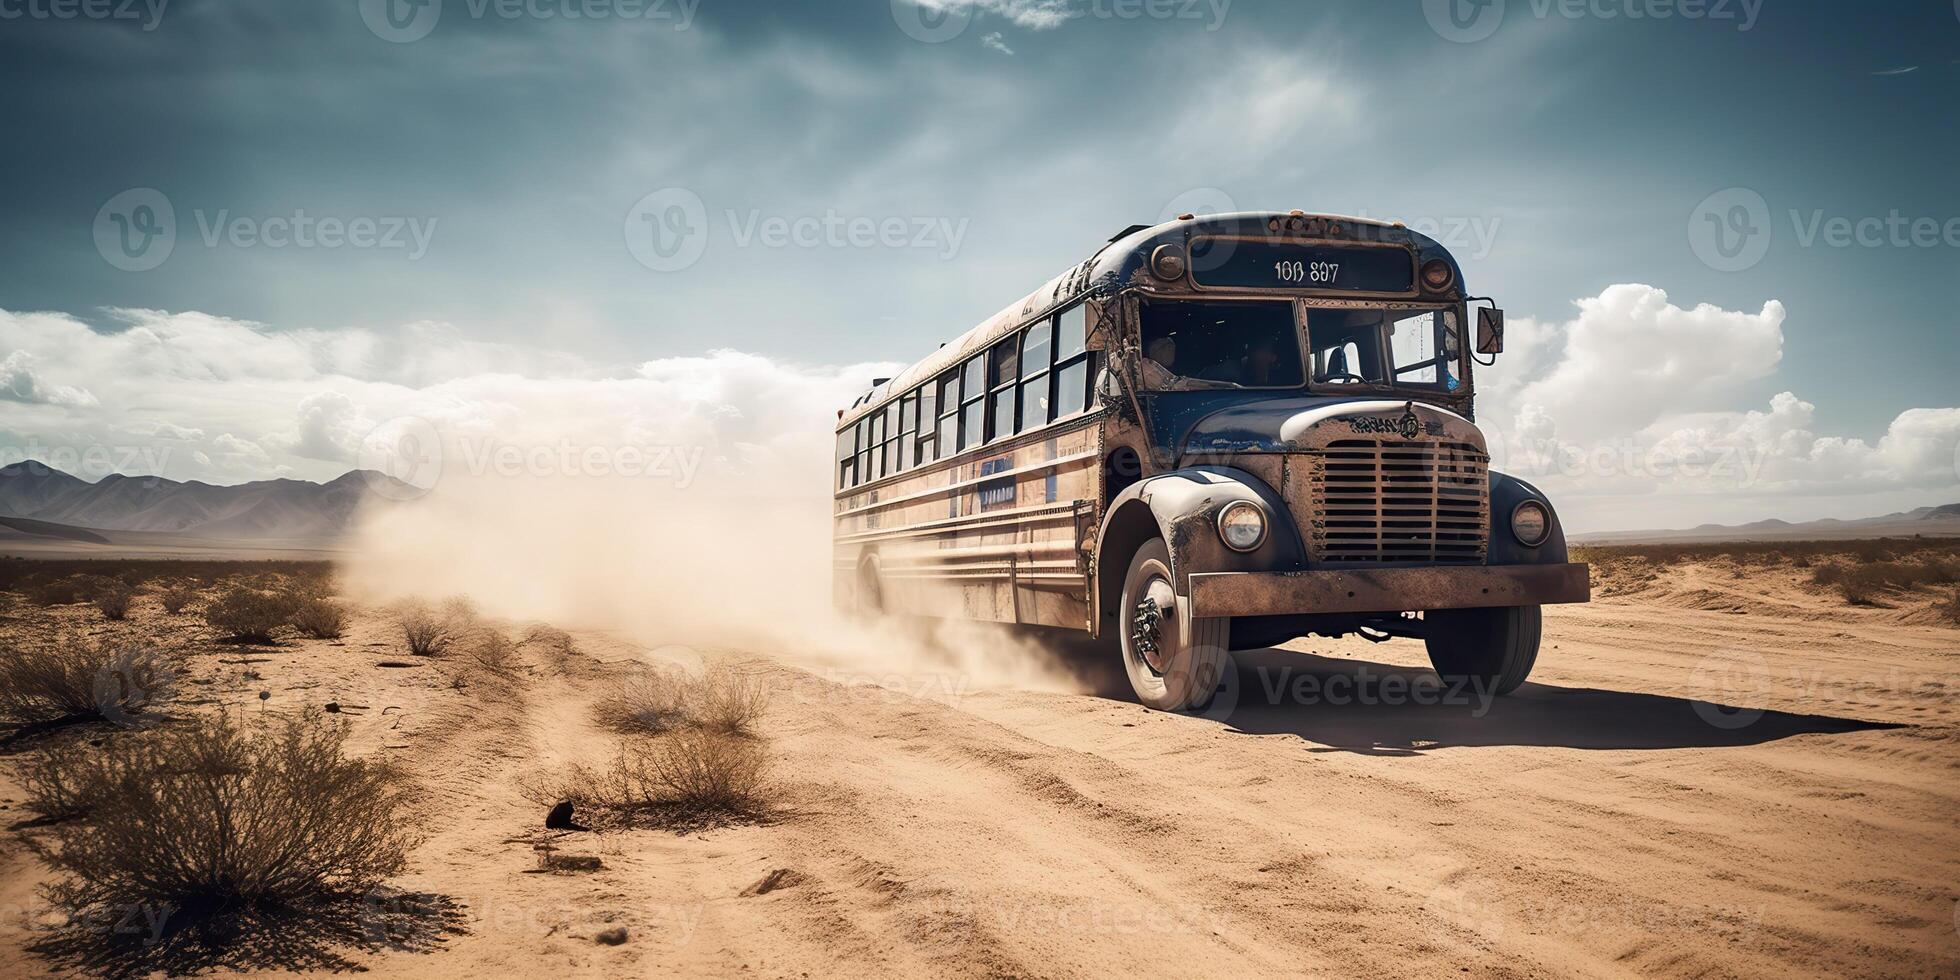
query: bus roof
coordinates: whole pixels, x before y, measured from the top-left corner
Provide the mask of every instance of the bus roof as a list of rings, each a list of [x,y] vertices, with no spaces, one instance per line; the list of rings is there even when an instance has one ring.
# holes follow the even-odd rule
[[[858,398],[840,417],[837,427],[840,431],[884,404],[892,395],[913,389],[985,350],[1031,321],[1087,298],[1114,294],[1147,266],[1152,253],[1163,244],[1187,246],[1193,237],[1224,235],[1256,236],[1283,235],[1321,240],[1410,245],[1416,252],[1418,265],[1437,257],[1449,262],[1459,293],[1464,279],[1454,257],[1435,240],[1395,223],[1351,216],[1294,212],[1242,212],[1202,216],[1185,215],[1155,226],[1134,226],[1117,235],[1090,258],[1062,274]]]

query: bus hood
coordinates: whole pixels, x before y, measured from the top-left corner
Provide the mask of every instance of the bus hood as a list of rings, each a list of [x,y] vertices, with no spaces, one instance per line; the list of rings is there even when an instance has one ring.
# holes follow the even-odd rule
[[[1444,441],[1468,444],[1480,452],[1488,451],[1483,434],[1472,421],[1442,407],[1406,399],[1332,399],[1325,397],[1281,397],[1239,403],[1205,415],[1192,424],[1183,440],[1184,455],[1213,455],[1254,452],[1283,453],[1320,451],[1335,440],[1360,439],[1403,441]]]

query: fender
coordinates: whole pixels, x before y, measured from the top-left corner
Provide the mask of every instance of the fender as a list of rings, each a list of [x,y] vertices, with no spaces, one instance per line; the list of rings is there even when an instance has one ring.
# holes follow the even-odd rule
[[[1490,565],[1564,564],[1569,561],[1567,544],[1559,517],[1549,498],[1534,486],[1513,476],[1493,471],[1490,475],[1490,537],[1486,562]],[[1511,516],[1516,507],[1527,500],[1537,501],[1545,507],[1550,517],[1549,532],[1545,541],[1536,547],[1528,547],[1518,542],[1511,532]]]
[[[1304,547],[1284,500],[1265,482],[1242,469],[1209,465],[1179,469],[1146,478],[1127,488],[1113,500],[1098,535],[1091,587],[1093,633],[1100,636],[1106,627],[1105,616],[1116,606],[1131,555],[1148,539],[1161,536],[1170,551],[1173,578],[1179,594],[1188,594],[1188,576],[1193,572],[1297,570],[1304,567]],[[1264,507],[1268,520],[1267,539],[1251,552],[1238,552],[1225,545],[1216,528],[1216,515],[1227,503],[1249,499]]]

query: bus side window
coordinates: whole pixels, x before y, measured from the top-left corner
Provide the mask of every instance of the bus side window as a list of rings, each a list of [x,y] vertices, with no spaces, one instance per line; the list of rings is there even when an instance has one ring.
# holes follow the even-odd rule
[[[985,435],[985,419],[987,398],[986,375],[987,354],[983,353],[971,358],[962,368],[962,383],[961,418],[959,448],[965,450],[981,444]]]
[[[936,383],[938,387],[938,401],[940,416],[936,441],[936,458],[945,458],[954,454],[958,447],[958,426],[960,414],[959,385],[958,372],[950,371],[941,376]]]
[[[1055,359],[1058,363],[1069,359],[1085,351],[1087,326],[1086,319],[1086,306],[1078,305],[1060,314],[1055,339]]]
[[[988,417],[988,442],[1014,433],[1017,429],[1016,400],[1021,340],[1018,334],[996,344],[989,352],[989,388],[991,407]]]
[[[936,397],[937,387],[935,382],[929,381],[918,389],[915,395],[915,414],[917,418],[916,435],[917,447],[914,459],[916,464],[924,464],[934,458],[934,436],[938,417]]]
[[[1020,417],[1019,431],[1026,431],[1042,426],[1053,420],[1049,375],[1053,328],[1051,321],[1045,320],[1030,327],[1023,339],[1020,361],[1021,370],[1019,391]]]
[[[910,469],[915,463],[913,452],[916,442],[916,434],[918,422],[918,395],[909,393],[899,401],[899,433],[896,442],[897,472],[903,472]]]
[[[857,433],[856,444],[858,448],[855,470],[854,485],[862,485],[874,478],[871,471],[871,457],[869,437],[871,421],[867,418],[860,420],[855,428]]]
[[[1052,403],[1054,407],[1053,419],[1060,420],[1080,413],[1088,407],[1092,356],[1086,349],[1086,307],[1079,305],[1061,314],[1055,341],[1054,393]]]
[[[838,486],[839,490],[848,489],[854,485],[856,441],[856,427],[854,426],[838,435],[837,461],[839,468]]]

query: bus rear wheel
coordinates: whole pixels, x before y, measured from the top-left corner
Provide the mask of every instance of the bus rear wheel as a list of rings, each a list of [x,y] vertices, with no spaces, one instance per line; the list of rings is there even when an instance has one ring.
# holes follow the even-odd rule
[[[856,616],[866,619],[877,618],[884,613],[884,601],[883,586],[877,563],[872,560],[866,560],[860,565],[855,589],[853,611]]]
[[[1193,619],[1178,608],[1168,549],[1162,539],[1152,539],[1135,553],[1125,578],[1116,622],[1122,658],[1132,688],[1142,703],[1158,710],[1185,711],[1205,708],[1217,691],[1226,668],[1230,620],[1226,618]]]
[[[1534,667],[1542,632],[1542,609],[1538,605],[1516,607],[1440,610],[1425,613],[1426,645],[1434,669],[1445,681],[1470,683],[1480,691],[1500,696],[1509,694],[1522,685]]]

